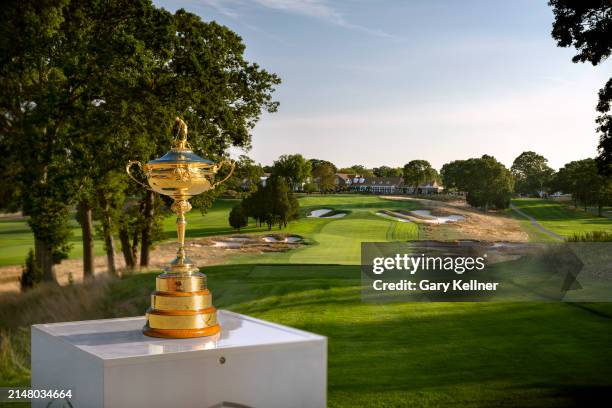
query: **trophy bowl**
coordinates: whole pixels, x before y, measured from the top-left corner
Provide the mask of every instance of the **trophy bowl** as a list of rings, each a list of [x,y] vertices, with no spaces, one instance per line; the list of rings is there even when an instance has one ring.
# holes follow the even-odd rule
[[[188,201],[192,197],[215,188],[231,176],[234,169],[234,163],[226,160],[216,163],[195,154],[191,149],[187,141],[187,124],[177,117],[178,135],[170,151],[160,158],[150,161],[143,165],[137,161],[130,161],[126,167],[127,174],[139,184],[150,190],[173,198],[172,211],[177,214],[177,227],[178,247],[177,256],[156,279],[156,289],[151,296],[151,307],[146,311],[147,323],[142,331],[148,336],[168,338],[183,338],[209,336],[218,333],[220,328],[216,318],[216,310],[212,304],[212,296],[207,287],[206,277],[186,255],[184,246],[186,222],[185,215],[192,208]],[[147,185],[132,176],[131,168],[137,164],[146,177]],[[228,163],[231,167],[227,176],[219,181],[214,181],[215,176],[220,168]]]

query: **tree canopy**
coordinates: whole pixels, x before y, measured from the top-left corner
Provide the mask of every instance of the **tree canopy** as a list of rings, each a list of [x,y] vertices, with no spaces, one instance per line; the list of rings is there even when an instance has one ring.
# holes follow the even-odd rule
[[[573,62],[589,62],[593,65],[598,65],[607,59],[612,52],[612,3],[608,0],[550,0],[548,4],[552,7],[555,19],[553,25],[552,36],[560,47],[574,47],[577,52],[572,59]],[[596,107],[599,115],[596,121],[600,135],[598,163],[600,173],[612,176],[612,76],[599,92],[599,101]]]
[[[312,167],[311,163],[304,158],[301,154],[294,154],[290,155],[281,155],[273,164],[272,173],[276,176],[285,178],[291,186],[293,186],[305,182],[311,175]]]
[[[259,185],[258,189],[252,193],[242,201],[241,208],[242,206],[243,216],[252,217],[260,224],[265,223],[270,230],[273,225],[278,225],[279,229],[286,226],[289,221],[298,217],[299,203],[290,190],[287,183],[283,177],[277,176],[272,176],[267,181],[265,186]],[[230,223],[233,227],[232,221],[230,217]]]
[[[612,180],[608,177],[598,174],[597,163],[593,158],[569,162],[556,174],[553,180],[552,185],[555,190],[571,194],[574,201],[574,205],[582,204],[585,208],[592,205],[598,207],[599,214],[601,217],[603,206],[612,204]]]
[[[335,166],[328,162],[318,162],[317,165],[313,167],[312,173],[313,181],[317,184],[319,191],[323,192],[327,192],[332,191],[335,187]]]
[[[271,96],[279,77],[244,59],[245,47],[240,37],[227,28],[212,22],[204,22],[196,15],[180,10],[173,14],[152,4],[150,0],[118,0],[83,2],[72,0],[52,0],[43,2],[31,0],[9,0],[0,9],[0,151],[3,155],[0,171],[14,180],[9,189],[4,184],[0,189],[1,206],[13,210],[22,209],[29,219],[36,241],[35,254],[47,280],[54,280],[52,265],[67,254],[69,206],[78,203],[88,206],[109,199],[99,209],[98,216],[114,224],[136,226],[123,232],[141,244],[141,255],[148,254],[161,199],[130,184],[121,172],[129,159],[147,161],[166,152],[173,137],[172,125],[175,115],[183,116],[190,126],[190,144],[198,154],[216,160],[224,156],[229,145],[249,148],[252,129],[263,111],[274,112],[278,106]],[[124,200],[135,199],[140,213],[127,222],[119,220]],[[210,205],[216,191],[199,200],[203,207]],[[141,264],[148,262],[148,257],[141,256]]]
[[[404,166],[403,171],[404,182],[409,186],[413,187],[415,191],[421,185],[425,183],[435,181],[438,176],[437,172],[427,160],[412,160]]]
[[[402,177],[403,175],[403,169],[401,168],[395,168],[384,165],[383,166],[377,167],[373,169],[373,174],[377,177]]]
[[[554,174],[554,170],[548,166],[548,160],[543,156],[531,151],[527,151],[520,154],[514,161],[511,167],[511,171],[515,179],[515,189],[517,193],[532,195],[537,195],[542,192],[551,180]]]
[[[445,187],[467,192],[466,201],[473,207],[483,208],[485,211],[494,207],[499,209],[508,208],[514,188],[514,180],[509,170],[492,156],[484,155],[480,158],[474,158],[466,160],[459,160],[448,163],[444,165],[441,171]]]

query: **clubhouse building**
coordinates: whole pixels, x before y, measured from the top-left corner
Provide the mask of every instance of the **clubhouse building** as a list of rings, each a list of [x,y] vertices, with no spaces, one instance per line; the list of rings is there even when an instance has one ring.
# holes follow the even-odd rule
[[[336,191],[369,192],[375,194],[438,194],[443,191],[443,187],[439,185],[436,181],[432,181],[419,186],[415,190],[414,186],[406,186],[402,177],[367,177],[356,174],[352,174],[336,173],[335,177]]]

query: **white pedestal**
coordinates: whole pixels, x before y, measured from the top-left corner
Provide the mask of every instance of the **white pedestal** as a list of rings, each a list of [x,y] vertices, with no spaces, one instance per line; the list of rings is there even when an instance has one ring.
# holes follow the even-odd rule
[[[316,408],[326,406],[327,358],[327,341],[325,337],[226,311],[219,311],[218,317],[222,327],[221,333],[214,337],[191,339],[157,339],[144,336],[141,331],[146,319],[139,317],[36,325],[32,326],[32,389],[72,389],[72,407],[182,407],[214,408],[226,407],[289,408],[293,407]],[[50,400],[33,400],[32,407],[46,407]]]

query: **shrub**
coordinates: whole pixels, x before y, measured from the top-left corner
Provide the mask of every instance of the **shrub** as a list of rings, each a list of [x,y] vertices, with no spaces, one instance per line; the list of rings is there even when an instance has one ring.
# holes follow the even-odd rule
[[[37,284],[41,282],[43,274],[41,269],[36,262],[34,251],[30,249],[24,265],[22,270],[22,274],[20,280],[21,290],[24,291],[33,288]]]
[[[234,206],[231,211],[229,215],[229,222],[230,226],[231,226],[239,231],[248,225],[248,218],[241,204],[237,204],[239,205]]]

